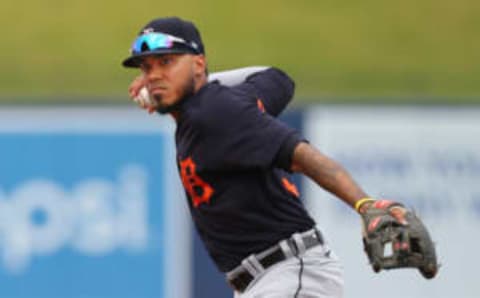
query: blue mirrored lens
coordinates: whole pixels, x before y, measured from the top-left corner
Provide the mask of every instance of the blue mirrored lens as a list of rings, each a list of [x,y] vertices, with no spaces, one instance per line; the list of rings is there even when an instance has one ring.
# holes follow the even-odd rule
[[[156,49],[165,48],[171,48],[173,45],[173,40],[166,35],[159,33],[149,33],[140,36],[135,40],[132,46],[132,52],[136,53],[140,53],[146,51],[151,51]]]

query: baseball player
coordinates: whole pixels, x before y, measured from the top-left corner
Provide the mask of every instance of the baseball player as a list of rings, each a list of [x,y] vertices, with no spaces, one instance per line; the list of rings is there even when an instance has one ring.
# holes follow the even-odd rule
[[[341,166],[314,148],[296,131],[275,118],[285,109],[294,94],[294,83],[283,71],[272,67],[259,67],[240,69],[211,75],[209,80],[205,50],[200,34],[193,23],[175,17],[155,19],[144,26],[132,44],[130,57],[123,61],[123,66],[139,68],[142,74],[130,84],[129,94],[143,109],[173,116],[177,125],[175,136],[178,168],[195,226],[213,260],[233,289],[236,297],[342,297],[343,282],[342,267],[313,220],[303,206],[298,190],[288,177],[291,172],[302,173],[358,211],[362,216],[370,210],[382,213],[367,218],[378,223],[365,222],[369,232],[380,226],[378,218],[403,227],[408,225],[405,208],[401,204],[388,201],[376,201],[367,195]]]

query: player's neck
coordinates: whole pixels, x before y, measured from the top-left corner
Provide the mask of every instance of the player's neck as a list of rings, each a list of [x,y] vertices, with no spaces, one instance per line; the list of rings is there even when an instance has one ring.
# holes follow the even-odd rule
[[[195,95],[201,88],[207,84],[207,79],[206,75],[202,75],[202,76],[197,78],[194,83],[194,90],[193,95]],[[174,110],[170,112],[170,114],[174,119],[177,123],[181,115],[181,111],[179,110]]]
[[[202,75],[202,76],[198,78],[195,82],[194,93],[197,93],[203,86],[207,84],[207,77],[206,75]]]

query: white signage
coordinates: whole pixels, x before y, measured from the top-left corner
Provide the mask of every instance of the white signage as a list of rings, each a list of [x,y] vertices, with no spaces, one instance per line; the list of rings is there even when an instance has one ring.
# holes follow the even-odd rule
[[[346,284],[346,298],[409,297],[461,298],[480,297],[480,286],[476,269],[480,267],[480,259],[476,255],[480,248],[480,191],[480,109],[417,107],[324,107],[311,110],[306,116],[306,137],[318,148],[341,163],[370,195],[379,198],[398,200],[415,209],[430,229],[432,238],[437,242],[437,253],[442,266],[437,277],[432,280],[426,280],[415,270],[407,269],[374,273],[369,266],[361,242],[359,217],[343,203],[310,182],[306,182],[307,204],[331,244],[344,261]]]

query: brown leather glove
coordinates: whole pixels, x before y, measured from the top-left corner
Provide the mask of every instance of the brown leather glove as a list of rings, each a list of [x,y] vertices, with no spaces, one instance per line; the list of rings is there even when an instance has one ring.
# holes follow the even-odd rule
[[[369,259],[371,265],[374,271],[378,272],[383,269],[408,268],[406,267],[418,268],[423,276],[428,279],[434,278],[438,271],[438,265],[436,257],[435,247],[425,226],[415,213],[409,210],[403,205],[397,202],[386,200],[380,200],[367,202],[359,208],[363,223],[363,237],[364,249]]]

